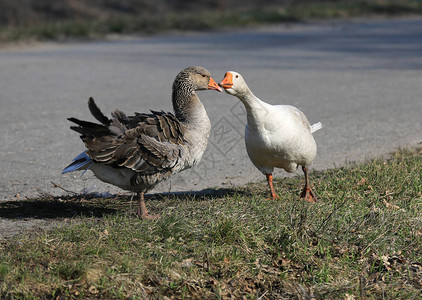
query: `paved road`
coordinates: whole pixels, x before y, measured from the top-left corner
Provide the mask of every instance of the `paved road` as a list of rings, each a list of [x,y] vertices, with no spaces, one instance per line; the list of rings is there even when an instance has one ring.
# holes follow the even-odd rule
[[[216,80],[221,80],[226,70],[236,70],[243,74],[254,93],[263,100],[275,104],[292,104],[304,111],[312,122],[322,121],[324,128],[315,134],[319,149],[314,168],[323,169],[387,153],[399,146],[416,144],[422,141],[422,19],[413,19],[330,22],[270,27],[213,33],[189,34],[152,37],[127,37],[105,42],[45,44],[18,50],[6,49],[0,50],[0,199],[10,199],[16,196],[36,196],[39,190],[55,194],[63,194],[61,190],[52,188],[50,180],[72,191],[80,191],[85,188],[91,191],[114,192],[119,190],[101,183],[88,174],[60,175],[61,169],[84,148],[77,134],[69,129],[68,116],[91,119],[86,104],[89,96],[93,96],[101,108],[108,113],[117,107],[128,112],[156,109],[171,110],[170,98],[172,81],[180,69],[192,65],[203,65],[211,71]],[[156,188],[155,191],[199,190],[203,188],[243,183],[264,178],[249,162],[243,143],[244,110],[235,97],[211,91],[204,91],[199,94],[209,114],[213,127],[209,146],[202,163],[192,171],[187,171]],[[277,176],[286,175],[280,171]]]

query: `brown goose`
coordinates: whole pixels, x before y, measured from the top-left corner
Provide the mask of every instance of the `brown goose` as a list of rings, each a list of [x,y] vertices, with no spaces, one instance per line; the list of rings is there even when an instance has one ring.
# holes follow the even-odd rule
[[[167,179],[170,175],[192,167],[199,162],[206,148],[211,126],[208,116],[202,104],[195,91],[208,89],[222,91],[212,78],[210,72],[202,67],[197,66],[184,69],[177,75],[173,84],[172,99],[175,114],[156,111],[149,113],[136,113],[132,116],[127,116],[122,111],[115,109],[110,119],[103,114],[97,106],[91,97],[87,103],[92,114],[101,124],[84,121],[73,118],[67,119],[79,125],[70,128],[81,134],[81,138],[87,149],[74,159],[72,163],[63,170],[62,174],[73,171],[90,169],[100,180],[117,186],[123,189],[137,193],[139,197],[137,211],[138,217],[146,219],[152,219],[157,217],[148,213],[144,200],[144,193],[151,189],[161,181]]]

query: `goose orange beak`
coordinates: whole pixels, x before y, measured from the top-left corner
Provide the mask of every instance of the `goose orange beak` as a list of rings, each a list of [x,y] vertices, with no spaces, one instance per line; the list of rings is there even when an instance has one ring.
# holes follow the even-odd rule
[[[222,90],[218,85],[213,78],[210,78],[209,82],[208,89],[212,90],[216,90],[217,91],[222,92]]]
[[[224,79],[219,83],[219,86],[223,87],[225,89],[232,88],[233,84],[233,75],[231,73],[227,72],[225,75]]]

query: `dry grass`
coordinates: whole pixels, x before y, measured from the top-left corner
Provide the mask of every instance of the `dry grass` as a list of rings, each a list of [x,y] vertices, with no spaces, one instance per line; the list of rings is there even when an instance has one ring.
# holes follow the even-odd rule
[[[45,298],[126,298],[139,299],[150,297],[159,299],[176,298],[221,299],[235,298],[256,299],[364,299],[420,299],[422,286],[422,153],[420,149],[413,151],[399,151],[387,160],[380,159],[363,164],[312,174],[313,181],[321,201],[314,205],[302,202],[298,198],[303,178],[278,179],[276,185],[282,201],[266,201],[268,191],[264,183],[258,183],[234,190],[213,190],[195,194],[153,195],[149,197],[148,204],[153,213],[162,213],[161,218],[153,223],[136,219],[129,197],[109,198],[64,197],[21,201],[12,209],[12,202],[1,204],[4,217],[13,218],[19,215],[29,218],[44,212],[44,217],[75,218],[79,224],[47,232],[32,232],[0,242],[0,298],[18,299]]]

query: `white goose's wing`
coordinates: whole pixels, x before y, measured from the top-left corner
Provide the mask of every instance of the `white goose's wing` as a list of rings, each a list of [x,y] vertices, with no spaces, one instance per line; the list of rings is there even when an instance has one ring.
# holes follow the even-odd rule
[[[294,121],[295,125],[303,128],[312,133],[322,128],[322,124],[321,122],[311,125],[305,114],[302,111],[295,107],[290,105],[277,105],[279,106],[274,106],[281,110],[287,110],[291,114],[292,118]]]

